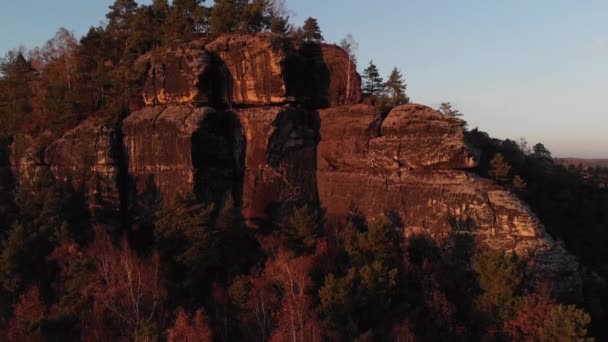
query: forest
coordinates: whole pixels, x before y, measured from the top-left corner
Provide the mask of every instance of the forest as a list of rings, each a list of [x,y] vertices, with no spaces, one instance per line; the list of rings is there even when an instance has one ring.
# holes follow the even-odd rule
[[[604,279],[608,276],[608,189],[598,185],[608,178],[605,168],[593,170],[591,179],[583,169],[554,164],[550,150],[540,143],[530,147],[525,140],[499,140],[476,128],[465,131],[465,141],[481,155],[475,174],[496,181],[530,206],[552,236],[562,241],[568,251],[580,259],[586,270],[583,301],[554,296],[551,284],[537,278],[524,261],[512,253],[477,249],[471,240],[459,235],[450,249],[425,236],[404,236],[401,222],[389,214],[368,218],[355,208],[340,221],[328,219],[322,203],[300,203],[276,218],[275,224],[255,229],[248,227],[237,199],[229,198],[221,205],[202,202],[196,198],[181,195],[152,205],[143,217],[130,217],[125,225],[115,230],[93,222],[82,194],[47,172],[31,183],[16,185],[10,174],[0,174],[0,340],[19,341],[440,341],[498,340],[533,341],[587,341],[608,336],[605,324],[608,295]],[[0,62],[0,146],[12,143],[17,135],[27,135],[44,147],[91,116],[116,123],[143,106],[141,98],[143,79],[136,62],[140,55],[156,49],[225,34],[271,32],[304,41],[320,42],[324,39],[318,21],[309,17],[301,27],[290,23],[289,13],[282,1],[252,0],[216,0],[212,5],[199,0],[154,0],[152,5],[139,5],[133,0],[116,0],[109,9],[105,25],[93,27],[80,39],[62,27],[42,48],[11,50]],[[396,106],[409,102],[403,75],[396,67],[384,82],[371,60],[363,72],[364,101],[380,108],[384,114]],[[439,111],[447,116],[461,118],[463,114],[446,102]],[[355,41],[349,37],[339,44],[355,59]],[[0,166],[9,156],[0,148]]]

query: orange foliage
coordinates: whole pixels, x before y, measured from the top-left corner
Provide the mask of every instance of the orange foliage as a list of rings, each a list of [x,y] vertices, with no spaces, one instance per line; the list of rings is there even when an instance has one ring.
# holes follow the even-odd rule
[[[175,322],[173,326],[167,330],[167,338],[168,342],[205,342],[213,340],[213,335],[209,325],[207,316],[202,309],[197,310],[193,317],[189,316],[181,307],[177,313]]]
[[[293,257],[290,253],[280,250],[275,257],[268,261],[266,267],[266,273],[267,277],[278,284],[283,291],[283,295],[279,318],[276,329],[271,337],[271,341],[320,341],[322,336],[321,326],[312,308],[312,299],[309,292],[312,285],[312,281],[309,274],[313,267],[315,260],[315,256],[307,256]]]
[[[95,262],[96,268],[92,283],[85,291],[84,295],[92,296],[93,302],[93,307],[83,330],[86,336],[94,340],[107,338],[106,334],[108,322],[124,336],[131,336],[134,331],[144,323],[154,322],[161,312],[165,296],[165,289],[163,288],[159,257],[155,254],[149,259],[141,259],[129,246],[125,239],[119,247],[114,246],[108,234],[102,229],[97,229],[95,241],[87,251],[87,255]]]
[[[541,331],[553,308],[556,305],[550,294],[550,288],[546,285],[541,285],[537,292],[529,294],[524,297],[523,304],[516,314],[515,317],[505,323],[505,333],[514,340],[521,341],[536,341],[540,335]]]
[[[40,334],[30,330],[31,324],[40,321],[44,317],[46,309],[41,301],[38,287],[32,287],[25,294],[21,295],[19,301],[14,308],[14,316],[9,325],[7,331],[7,341],[41,341],[44,339]]]

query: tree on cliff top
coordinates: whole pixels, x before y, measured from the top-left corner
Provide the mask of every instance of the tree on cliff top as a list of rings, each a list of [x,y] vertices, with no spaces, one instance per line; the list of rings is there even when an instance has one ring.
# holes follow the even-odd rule
[[[463,115],[460,111],[452,107],[452,104],[449,102],[442,102],[440,106],[439,111],[444,115],[451,117],[462,117]]]
[[[380,76],[377,66],[371,60],[368,66],[363,72],[363,77],[364,81],[363,90],[366,95],[371,96],[380,95],[383,89],[383,80]]]
[[[303,37],[305,41],[312,42],[316,42],[318,43],[324,41],[320,27],[319,27],[317,19],[310,17],[305,21],[303,28]]]
[[[405,93],[407,85],[406,85],[402,75],[398,68],[394,67],[389,77],[384,86],[388,91],[391,98],[391,105],[395,106],[409,103],[409,97]]]
[[[344,101],[346,103],[350,103],[351,98],[353,94],[352,80],[351,78],[353,74],[354,69],[356,69],[357,58],[356,57],[355,52],[358,48],[358,44],[354,38],[352,34],[348,34],[345,38],[341,40],[339,45],[347,54],[349,59],[349,63],[347,63],[346,68],[347,79],[346,80],[346,95]]]
[[[509,173],[511,169],[511,167],[506,161],[501,153],[497,153],[490,162],[490,169],[488,173],[490,177],[491,177],[497,181],[506,181]]]

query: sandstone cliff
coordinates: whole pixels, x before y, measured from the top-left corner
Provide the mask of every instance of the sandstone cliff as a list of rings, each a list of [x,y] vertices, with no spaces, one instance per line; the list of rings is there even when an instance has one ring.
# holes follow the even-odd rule
[[[513,194],[491,181],[479,178],[465,170],[476,165],[476,156],[463,142],[463,122],[421,105],[411,104],[395,108],[384,119],[377,109],[361,104],[360,80],[347,54],[336,46],[311,44],[294,45],[286,38],[272,34],[223,36],[212,42],[199,42],[193,46],[165,50],[142,57],[146,77],[143,95],[147,107],[129,115],[118,128],[89,119],[49,146],[44,154],[37,148],[24,149],[27,144],[15,143],[13,165],[20,181],[30,179],[37,168],[49,167],[57,179],[70,183],[87,194],[89,205],[95,211],[123,212],[140,197],[152,195],[161,201],[178,194],[195,196],[202,200],[219,204],[232,195],[251,224],[262,225],[279,215],[284,206],[304,202],[321,202],[330,218],[343,218],[354,208],[369,217],[390,213],[402,222],[405,234],[425,234],[448,246],[456,235],[465,236],[483,247],[515,252],[526,257],[537,271],[549,277],[556,276],[565,279],[563,293],[580,291],[579,263],[551,238],[531,211]]]
[[[462,170],[476,166],[476,157],[463,142],[463,121],[449,118],[425,106],[410,104],[394,108],[383,121],[375,108],[363,105],[339,107],[321,111],[321,141],[318,147],[317,187],[320,200],[330,216],[343,218],[353,209],[369,217],[390,214],[399,218],[404,226],[406,235],[424,234],[447,246],[454,242],[454,236],[465,236],[480,247],[514,252],[526,258],[539,274],[549,277],[558,276],[569,280],[560,291],[575,296],[579,294],[581,286],[578,262],[566,250],[547,235],[542,225],[528,207],[513,194],[493,182]]]
[[[196,195],[205,200],[222,200],[236,188],[239,157],[240,129],[228,113],[219,113],[210,107],[197,108],[185,105],[164,107],[160,106],[146,108],[127,117],[123,122],[124,144],[127,157],[128,172],[137,195],[145,193],[158,193],[158,197],[166,199],[176,194],[187,195]]]
[[[316,181],[316,146],[318,139],[319,121],[317,113],[306,110],[300,107],[284,106],[282,107],[252,108],[239,110],[238,115],[242,125],[246,140],[246,154],[244,168],[244,185],[242,202],[245,216],[252,221],[257,221],[266,219],[278,210],[282,204],[297,202],[317,202]]]
[[[116,222],[120,219],[121,201],[120,182],[122,159],[121,135],[114,125],[105,123],[95,118],[90,118],[48,146],[44,154],[44,162],[50,169],[56,180],[69,183],[74,190],[85,195],[89,208],[94,216],[107,222],[112,221]]]
[[[143,100],[146,105],[161,105],[186,103],[209,104],[214,95],[212,84],[215,79],[213,73],[211,55],[202,47],[196,46],[172,48],[150,52],[140,57],[137,63],[146,77],[146,81],[143,91]]]

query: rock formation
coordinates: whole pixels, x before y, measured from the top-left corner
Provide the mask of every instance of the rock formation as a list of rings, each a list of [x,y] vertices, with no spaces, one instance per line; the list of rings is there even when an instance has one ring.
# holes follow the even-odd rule
[[[257,221],[266,219],[283,204],[293,202],[317,202],[316,183],[316,146],[318,139],[318,127],[319,123],[318,114],[299,107],[287,106],[273,107],[240,109],[238,113],[246,139],[246,153],[244,169],[243,207],[245,216],[252,221]]]
[[[143,100],[146,105],[159,105],[188,103],[209,104],[214,94],[212,85],[214,78],[211,56],[203,47],[195,45],[192,46],[149,52],[139,58],[138,64],[146,76],[146,80],[143,90]]]
[[[321,111],[321,140],[318,147],[317,187],[320,200],[330,217],[344,217],[354,210],[368,217],[390,214],[399,217],[405,228],[405,234],[424,234],[443,244],[449,245],[455,236],[464,236],[474,241],[477,246],[514,252],[530,260],[535,260],[538,272],[572,279],[569,285],[560,291],[576,295],[580,289],[581,281],[576,260],[546,234],[544,228],[531,211],[513,194],[491,181],[461,170],[475,166],[476,158],[463,142],[463,121],[452,118],[448,118],[425,106],[409,104],[394,108],[383,121],[375,108],[364,105],[338,107]]]
[[[324,63],[327,67],[330,76],[329,81],[328,98],[331,106],[335,106],[345,104],[355,104],[360,102],[362,97],[361,84],[361,79],[356,70],[356,66],[353,60],[349,57],[348,53],[336,45],[330,44],[321,44],[320,46]]]
[[[222,84],[229,95],[230,100],[233,104],[258,105],[284,103],[289,95],[285,79],[285,61],[293,51],[289,40],[277,35],[269,34],[262,34],[257,36],[243,35],[225,35],[205,46],[208,50],[219,57],[223,64],[222,73]]]
[[[117,223],[120,218],[121,202],[121,194],[120,183],[122,159],[121,137],[119,131],[111,124],[105,123],[94,117],[86,120],[47,147],[44,154],[44,162],[49,168],[57,181],[69,183],[74,191],[82,193],[86,199],[93,216],[107,223]]]
[[[239,156],[238,147],[239,128],[229,114],[217,112],[209,107],[197,108],[185,105],[149,107],[132,114],[123,121],[123,129],[125,150],[128,157],[128,172],[138,196],[145,193],[157,193],[159,198],[167,199],[176,194],[187,195],[197,195],[207,200],[217,197],[223,198],[231,191],[237,177]]]
[[[121,130],[89,119],[49,146],[43,156],[35,147],[24,152],[27,144],[16,141],[13,145],[13,164],[21,181],[32,178],[32,172],[48,165],[56,178],[86,192],[91,207],[116,212],[141,197],[153,195],[162,200],[177,194],[197,196],[201,200],[221,204],[230,194],[243,208],[243,213],[250,223],[262,225],[276,216],[284,205],[303,202],[321,202],[330,218],[344,218],[354,207],[370,218],[390,212],[403,223],[405,234],[425,234],[448,245],[454,235],[467,237],[483,247],[515,252],[533,261],[538,272],[566,280],[563,291],[577,292],[580,287],[577,261],[548,236],[532,212],[514,195],[499,185],[464,171],[476,165],[476,156],[463,142],[463,122],[421,105],[412,104],[396,107],[384,118],[377,109],[361,103],[360,80],[347,54],[336,46],[303,43],[295,46],[288,38],[271,34],[253,35],[225,35],[212,42],[199,42],[187,48],[169,49],[142,57],[146,76],[143,97],[147,106],[123,119]]]

